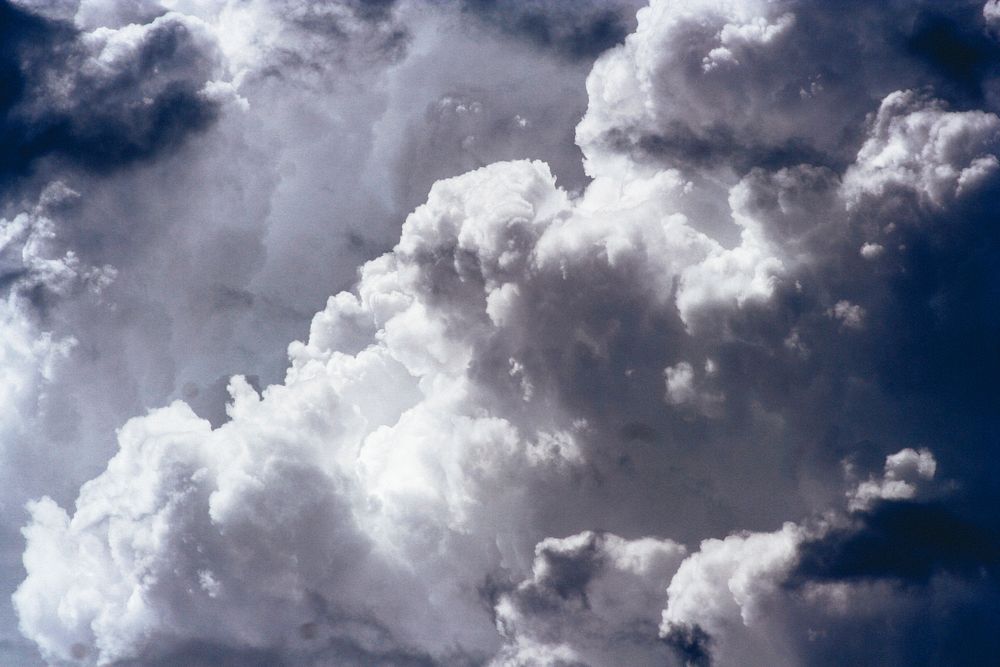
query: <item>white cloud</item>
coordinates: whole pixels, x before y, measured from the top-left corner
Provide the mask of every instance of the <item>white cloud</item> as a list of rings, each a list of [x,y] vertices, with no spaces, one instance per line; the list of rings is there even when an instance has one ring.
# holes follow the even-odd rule
[[[752,660],[756,663],[789,664],[788,656],[782,653],[782,637],[772,637],[773,642],[751,641],[739,637],[749,634],[752,638],[766,616],[766,604],[772,598],[782,594],[782,584],[795,563],[798,545],[803,538],[803,530],[795,524],[786,523],[781,530],[771,533],[746,533],[702,542],[700,549],[683,561],[671,581],[667,592],[669,601],[663,612],[661,633],[668,641],[680,639],[695,626],[708,634],[714,643],[712,653],[719,664],[736,664],[744,660]]]
[[[656,289],[704,258],[711,241],[687,228],[681,215],[659,222],[647,214],[670,205],[671,192],[643,183],[615,199],[599,184],[576,205],[557,189],[545,164],[500,163],[435,185],[426,203],[409,216],[395,251],[365,265],[355,295],[339,295],[314,319],[309,343],[291,346],[292,365],[284,385],[271,386],[260,398],[242,379],[233,380],[230,422],[213,431],[182,403],[132,420],[119,436],[120,450],[101,476],[84,486],[72,518],[47,499],[34,505],[25,561],[29,576],[15,597],[24,630],[50,656],[66,660],[83,647],[98,660],[126,659],[175,641],[198,640],[268,646],[288,640],[302,623],[317,621],[309,595],[321,595],[336,616],[367,616],[394,633],[394,648],[445,657],[453,647],[489,654],[496,639],[473,591],[493,571],[521,572],[524,547],[545,534],[523,521],[541,489],[573,488],[573,477],[591,458],[587,422],[562,411],[535,412],[532,406],[553,400],[550,385],[539,386],[525,408],[524,383],[540,381],[536,363],[522,362],[514,376],[502,363],[503,384],[484,383],[468,373],[486,350],[538,318],[579,317],[562,301],[527,301],[523,296],[554,287],[569,294],[581,289],[560,277],[588,266],[627,286],[637,277],[648,282],[650,307],[666,307]],[[507,290],[506,316],[496,319],[494,291]],[[595,355],[608,355],[610,338],[586,341]],[[226,613],[227,624],[205,624],[204,615]],[[503,359],[530,358],[513,346]],[[271,612],[254,617],[247,610],[262,605]]]
[[[905,188],[912,191],[922,202],[940,206],[963,194],[994,172],[997,165],[995,153],[1000,145],[1000,119],[995,114],[982,111],[949,111],[942,102],[922,98],[915,90],[895,91],[883,100],[874,118],[869,137],[859,151],[857,162],[847,172],[844,179],[845,196],[853,205],[865,195],[882,196],[892,188]]]
[[[874,260],[881,256],[885,250],[884,246],[878,243],[866,242],[861,247],[859,252],[862,257],[868,260]]]
[[[864,327],[866,311],[862,307],[847,300],[839,300],[828,312],[829,316],[840,321],[844,327],[851,329],[860,329]]]
[[[482,404],[464,376],[474,344],[490,333],[484,298],[492,278],[522,272],[531,249],[530,228],[543,228],[568,205],[543,165],[503,164],[440,185],[406,224],[396,252],[368,265],[358,291],[360,302],[345,296],[331,299],[328,310],[315,319],[310,344],[294,347],[287,385],[271,387],[261,399],[241,380],[233,381],[232,421],[213,432],[182,403],[131,421],[120,435],[120,450],[106,472],[83,488],[72,519],[47,499],[34,505],[25,563],[30,575],[15,597],[24,630],[50,656],[67,660],[85,644],[89,656],[104,661],[136,656],[156,636],[269,645],[313,620],[308,594],[323,595],[337,615],[368,615],[392,629],[400,646],[442,656],[454,645],[488,652],[492,631],[473,594],[479,578],[515,553],[525,485],[581,460],[573,425],[517,425]],[[327,348],[347,333],[337,324],[363,315],[379,330],[355,356]],[[477,300],[436,304],[432,288],[463,289],[478,282],[479,316],[467,308]],[[224,608],[230,623],[205,625],[200,615]],[[457,328],[441,320],[445,312],[471,320]],[[263,604],[273,611],[254,620],[245,610]],[[449,248],[454,263],[442,267],[432,258]],[[484,532],[499,536],[491,548],[472,538]],[[357,560],[365,553],[371,576],[357,570]],[[206,569],[214,573],[210,590],[204,587]],[[66,569],[44,565],[52,559],[63,560]],[[475,264],[461,264],[466,255],[478,258]],[[253,543],[253,557],[239,555]],[[233,581],[255,582],[250,590]],[[435,627],[453,628],[441,637]]]
[[[793,26],[795,18],[794,14],[787,13],[778,17],[773,23],[763,16],[757,16],[743,23],[728,23],[721,28],[718,37],[720,46],[713,48],[703,60],[703,68],[706,72],[724,64],[739,64],[739,52],[745,49],[750,49],[757,45],[765,45],[777,38]]]
[[[990,23],[995,23],[1000,20],[1000,2],[997,0],[988,0],[983,6],[982,13],[984,18]]]
[[[916,498],[921,485],[934,478],[937,466],[936,460],[931,452],[926,449],[915,450],[910,447],[886,457],[884,472],[881,479],[870,478],[858,484],[856,488],[848,492],[848,508],[853,511],[868,509],[879,500],[906,500]]]

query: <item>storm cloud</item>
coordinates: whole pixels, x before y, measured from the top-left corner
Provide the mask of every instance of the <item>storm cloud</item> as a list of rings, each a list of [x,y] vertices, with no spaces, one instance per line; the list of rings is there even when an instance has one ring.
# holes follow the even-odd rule
[[[86,2],[6,6],[4,133],[11,133],[0,250],[3,272],[3,457],[20,481],[4,492],[6,567],[18,630],[49,665],[518,665],[975,664],[996,653],[1000,533],[996,455],[1000,322],[1000,237],[993,214],[1000,191],[999,12],[992,2],[821,3],[808,0],[653,2],[634,15],[628,3],[470,2]],[[11,655],[29,656],[29,646],[11,639]]]

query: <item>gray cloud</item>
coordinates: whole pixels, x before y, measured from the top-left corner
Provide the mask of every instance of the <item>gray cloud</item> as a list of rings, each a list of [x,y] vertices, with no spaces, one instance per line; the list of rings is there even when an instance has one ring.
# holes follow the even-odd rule
[[[208,127],[218,114],[218,104],[203,88],[218,73],[219,63],[214,39],[197,23],[177,15],[166,15],[140,27],[108,33],[83,33],[67,22],[37,17],[5,2],[2,6],[5,48],[0,63],[6,91],[0,106],[0,134],[6,147],[0,169],[0,185],[7,186],[12,178],[28,174],[43,157],[51,156],[102,173],[141,160],[148,160],[182,142],[188,136]]]
[[[540,49],[553,51],[564,58],[589,61],[609,48],[619,44],[634,28],[634,15],[640,4],[626,1],[609,3],[583,2],[574,4],[572,8],[564,4],[547,0],[533,0],[526,2],[514,2],[510,0],[462,0],[463,9],[485,25]]]

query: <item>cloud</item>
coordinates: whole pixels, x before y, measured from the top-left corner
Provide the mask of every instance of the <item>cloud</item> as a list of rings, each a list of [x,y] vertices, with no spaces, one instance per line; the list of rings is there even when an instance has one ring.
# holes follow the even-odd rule
[[[963,621],[939,618],[931,610],[943,604],[959,615],[985,613],[995,604],[995,569],[998,543],[989,529],[958,515],[947,503],[918,501],[910,497],[888,496],[861,510],[851,501],[849,514],[834,510],[798,524],[788,523],[775,532],[744,532],[702,542],[700,549],[684,560],[671,580],[660,634],[686,664],[737,664],[743,661],[773,664],[842,664],[846,661],[877,659],[883,664],[926,664],[985,655],[992,641],[977,628],[973,632]],[[920,460],[926,473],[935,462],[930,452],[905,449],[886,458],[887,478]],[[855,640],[857,635],[891,637],[875,650]],[[926,641],[919,638],[928,626],[933,626],[935,637]],[[866,482],[847,494],[856,499],[871,482]]]
[[[849,510],[867,510],[876,500],[893,499],[913,499],[918,491],[920,481],[932,479],[936,473],[937,463],[930,451],[924,448],[918,451],[908,448],[887,457],[882,480],[870,479],[861,483],[849,495]]]
[[[835,20],[818,3],[749,1],[733,3],[704,2],[679,4],[655,2],[639,13],[639,28],[619,47],[596,64],[589,81],[590,107],[578,130],[578,140],[587,157],[588,172],[596,174],[615,167],[614,156],[623,154],[642,164],[737,170],[739,174],[759,165],[774,169],[801,163],[845,167],[857,149],[864,117],[877,102],[893,91],[931,85],[941,98],[963,104],[979,99],[982,85],[996,74],[989,63],[997,45],[979,32],[961,2],[942,7],[913,3],[887,3],[877,9],[858,2]]]
[[[88,265],[63,244],[56,220],[58,209],[77,195],[60,183],[55,183],[44,192],[37,203],[9,219],[0,219],[0,269],[4,290],[0,309],[0,457],[6,471],[0,504],[9,520],[4,522],[2,564],[5,572],[18,572],[18,559],[12,551],[19,550],[11,523],[18,521],[16,510],[27,496],[37,493],[41,487],[58,485],[59,469],[49,459],[51,452],[31,445],[40,441],[58,441],[64,434],[74,415],[68,415],[58,390],[59,380],[80,342],[72,336],[53,332],[51,326],[54,312],[66,301],[100,302],[104,291],[115,278],[114,268]],[[4,630],[1,650],[5,658],[25,664],[35,664],[34,652],[10,634],[17,621],[6,607],[0,615]]]
[[[652,254],[676,247],[695,262],[715,246],[685,229],[646,225],[646,217],[633,213],[631,229],[606,210],[605,192],[580,205],[598,240],[614,219],[617,231],[594,249],[567,234],[574,207],[542,163],[501,163],[434,186],[428,203],[409,217],[395,251],[366,265],[355,295],[338,296],[316,320],[310,343],[291,347],[292,365],[284,387],[269,388],[261,400],[243,381],[235,382],[232,421],[212,432],[182,404],[133,421],[120,435],[121,451],[103,475],[85,487],[72,520],[49,500],[34,505],[26,562],[29,578],[16,597],[24,628],[48,654],[68,659],[78,643],[102,660],[124,659],[144,650],[146,638],[163,633],[185,640],[232,642],[233,636],[199,636],[201,622],[167,630],[160,618],[194,619],[176,588],[210,598],[227,589],[220,570],[240,572],[235,563],[216,563],[208,572],[191,564],[189,584],[175,577],[185,552],[159,551],[177,540],[221,558],[250,544],[275,542],[276,554],[257,548],[260,559],[239,577],[262,582],[258,595],[273,596],[260,572],[284,572],[281,562],[292,554],[305,570],[300,585],[287,590],[288,617],[264,619],[271,630],[239,628],[263,648],[302,623],[310,591],[317,590],[335,608],[393,628],[398,649],[445,656],[448,644],[427,644],[425,630],[396,627],[402,618],[420,616],[399,610],[398,585],[389,610],[344,597],[340,585],[310,570],[303,549],[315,550],[317,562],[330,563],[333,542],[346,549],[342,569],[361,558],[390,579],[403,560],[423,574],[439,572],[431,582],[411,579],[405,586],[442,595],[439,619],[453,629],[458,647],[489,654],[493,635],[485,612],[471,613],[468,592],[490,571],[515,568],[519,553],[565,519],[557,512],[533,529],[519,519],[542,490],[557,483],[576,496],[585,491],[565,475],[591,458],[598,441],[590,431],[608,427],[568,409],[539,414],[523,400],[523,379],[536,385],[544,401],[559,401],[562,388],[543,381],[537,370],[560,359],[535,359],[518,339],[499,335],[540,319],[530,311],[556,305],[527,298],[561,283],[563,291],[579,287],[563,277],[569,266],[585,263],[630,286],[632,276],[645,276],[652,286],[672,282]],[[106,582],[126,582],[113,590],[98,581],[92,594],[77,590],[80,577],[42,566],[60,544],[74,552],[91,541],[94,528],[108,550],[91,562],[71,557],[86,570],[109,568]],[[581,331],[580,351],[599,364],[615,361],[615,331]],[[74,612],[81,624],[52,635],[41,624],[64,599],[94,599]],[[279,539],[266,534],[288,522],[277,518],[274,493],[291,501],[287,517],[303,515],[302,530]],[[486,364],[468,376],[471,360],[502,355],[501,384]],[[296,441],[305,459],[286,465],[270,459]],[[120,499],[141,493],[149,500],[119,516]],[[366,340],[368,345],[352,356],[341,353],[339,340]],[[304,439],[300,417],[315,414],[316,440]],[[232,464],[249,441],[266,448],[246,453],[246,473]],[[125,562],[117,555],[118,523],[131,555]],[[449,543],[467,555],[458,578]],[[253,432],[268,420],[278,430],[263,440]],[[486,550],[473,536],[484,530],[497,535]],[[510,375],[508,359],[523,360],[522,378]],[[329,516],[329,528],[322,530],[305,516]],[[371,391],[380,386],[395,389],[372,403]],[[495,296],[511,285],[500,317]],[[322,455],[315,442],[343,442]],[[649,292],[650,307],[665,307],[661,297]],[[364,525],[354,525],[363,506],[369,507]],[[195,513],[192,526],[174,512]],[[246,512],[262,502],[263,517]],[[278,411],[260,423],[259,411]],[[636,204],[628,197],[620,205],[627,211]],[[171,567],[170,574],[157,570],[156,562]],[[319,399],[324,408],[302,409]],[[411,443],[405,456],[398,443]],[[441,447],[454,442],[451,455]],[[585,300],[573,308],[592,308]]]
[[[733,535],[721,540],[715,539],[704,541],[698,550],[682,563],[670,582],[668,592],[669,601],[664,610],[661,631],[665,641],[689,664],[734,664],[736,660],[771,661],[775,664],[789,664],[788,658],[781,650],[782,636],[775,637],[769,642],[760,642],[744,652],[729,645],[730,626],[737,626],[732,634],[740,634],[740,625],[753,629],[766,614],[764,603],[779,590],[788,570],[794,563],[801,534],[798,526],[788,523],[779,532]]]
[[[888,96],[883,101],[873,122],[870,135],[859,151],[857,163],[846,173],[844,185],[848,199],[853,201],[867,194],[883,197],[888,189],[898,186],[913,191],[933,205],[938,205],[986,180],[997,165],[994,153],[1000,136],[1000,119],[995,114],[981,111],[951,112],[939,101],[923,100],[912,91],[901,91]]]
[[[59,407],[51,404],[52,384],[57,377],[57,368],[63,364],[78,342],[73,337],[54,334],[51,329],[51,314],[60,302],[77,297],[98,301],[117,276],[112,266],[97,267],[84,264],[72,250],[66,249],[53,216],[61,206],[79,195],[57,181],[44,191],[36,205],[0,223],[0,272],[6,293],[2,301],[4,341],[1,351],[5,376],[3,397],[4,413],[0,419],[0,428],[5,432],[0,441],[5,457],[19,458],[15,449],[20,440],[30,438],[32,429],[43,429],[57,422],[47,413]]]
[[[491,664],[506,665],[606,664],[619,660],[627,660],[634,664],[652,664],[666,659],[666,649],[657,638],[655,618],[665,599],[664,582],[673,574],[685,553],[685,548],[668,540],[643,539],[625,540],[615,535],[587,532],[561,539],[549,538],[536,545],[532,576],[495,600],[498,628],[507,644]]]
[[[448,227],[447,202],[457,194],[442,184],[429,209],[412,217],[400,245],[400,266],[375,261],[359,293],[367,317],[386,318],[384,342],[348,357],[329,348],[297,347],[286,390],[267,391],[262,402],[243,380],[234,384],[233,420],[214,432],[182,403],[131,422],[120,435],[121,451],[104,475],[87,485],[72,521],[49,500],[34,505],[25,567],[45,575],[22,588],[17,598],[24,629],[53,657],[71,659],[78,644],[103,661],[134,657],[150,636],[163,634],[163,604],[176,627],[164,636],[226,643],[256,633],[255,643],[265,648],[304,623],[316,622],[313,595],[329,600],[336,626],[360,618],[361,627],[391,626],[392,631],[365,650],[405,650],[447,655],[451,644],[487,651],[491,630],[486,612],[460,594],[501,556],[472,542],[466,582],[454,580],[453,564],[432,555],[448,543],[457,543],[485,518],[483,487],[492,489],[509,476],[545,476],[572,464],[578,456],[572,431],[534,431],[528,444],[505,418],[481,413],[463,389],[461,361],[470,340],[449,340],[421,291],[421,271],[438,272],[425,253],[462,239],[496,270],[516,259],[501,252],[501,241],[519,228],[507,229],[504,216],[479,208],[497,184],[467,205],[484,216],[461,237]],[[247,613],[259,617],[258,605],[268,598],[275,614],[254,622],[256,631],[240,626],[251,618],[232,616],[232,629],[219,628],[219,636],[198,636],[204,624],[190,614],[206,600],[228,601],[229,589],[235,597],[247,599]],[[511,170],[511,188],[526,187],[544,222],[566,203],[543,167],[527,165]],[[343,448],[323,454],[306,442],[299,456],[283,450],[300,437],[298,403],[308,395],[326,405],[315,414],[318,441],[341,434]],[[67,587],[79,623],[56,632],[44,629],[50,604],[65,604],[45,593]],[[73,568],[106,572],[106,580],[85,578],[43,565],[62,549],[88,549],[90,558],[73,557]],[[275,421],[272,439],[260,440],[254,433],[261,409],[278,411],[292,421],[284,429]],[[345,558],[333,571],[350,572],[360,587],[345,598],[342,581],[328,579],[334,543]],[[441,428],[452,431],[454,460],[440,458]],[[274,545],[246,563],[239,553],[262,539]],[[454,636],[431,641],[426,623],[452,626]],[[367,401],[368,391],[378,386],[396,388],[379,405]],[[417,614],[430,590],[440,599],[437,612]],[[355,499],[371,505],[364,527],[357,525]],[[113,508],[138,492],[145,500],[121,514]],[[393,453],[400,438],[411,441],[412,456],[402,459]],[[89,552],[90,532],[96,528],[107,551]],[[283,563],[290,558],[301,564],[300,574],[288,580]],[[190,583],[177,580],[179,560],[189,560]],[[399,607],[398,591],[413,588],[411,608]],[[513,508],[497,529],[510,531],[518,514]],[[376,602],[375,578],[383,581],[384,609]],[[355,569],[360,559],[372,565],[372,580]],[[342,375],[341,389],[315,379]],[[261,582],[256,592],[241,590],[244,579]],[[275,491],[293,503],[283,508],[273,504]],[[479,473],[468,478],[463,472],[478,459]],[[247,470],[240,472],[231,457],[245,458]],[[342,418],[354,413],[354,426],[344,429]],[[467,175],[465,182],[503,173]],[[437,581],[423,581],[423,575],[435,571]],[[237,425],[245,420],[249,430],[244,436]],[[299,515],[298,528],[286,520]],[[264,535],[278,527],[285,534]],[[321,516],[327,529],[313,524]],[[315,554],[311,564],[302,549]],[[254,441],[253,451],[238,453]],[[274,571],[273,582],[261,575]]]
[[[543,50],[550,50],[567,59],[590,59],[621,42],[634,27],[633,15],[639,6],[629,2],[619,2],[608,4],[589,2],[579,3],[570,11],[560,3],[547,0],[534,0],[530,2],[513,2],[509,0],[463,0],[462,8],[484,24]]]
[[[179,14],[167,14],[147,23],[82,32],[66,22],[35,16],[5,2],[0,10],[4,15],[4,52],[0,63],[7,92],[0,101],[1,131],[7,149],[0,169],[4,181],[30,173],[40,158],[51,156],[102,173],[171,149],[190,135],[210,126],[218,112],[218,102],[207,93],[206,84],[221,75],[215,41],[203,24]]]
[[[53,258],[70,251],[80,272],[113,272],[117,279],[94,294],[84,279],[74,278],[58,296],[46,287],[23,291],[9,331],[11,375],[21,378],[1,426],[4,476],[1,587],[7,596],[25,575],[20,561],[23,502],[46,493],[68,508],[83,482],[99,474],[115,449],[115,430],[131,416],[181,397],[216,426],[225,421],[226,381],[240,371],[258,388],[284,376],[286,343],[307,333],[311,315],[336,291],[353,283],[358,265],[395,244],[402,220],[434,181],[496,159],[527,155],[549,160],[563,182],[578,188],[584,179],[571,129],[584,108],[587,59],[516,46],[497,28],[472,30],[456,4],[428,8],[352,2],[145,3],[88,0],[83,2],[4,4],[11,18],[7,71],[31,84],[11,100],[11,120],[25,129],[59,139],[21,157],[4,178],[3,215],[9,222],[34,207],[43,189],[56,180],[78,193],[48,211]],[[13,608],[6,604],[0,614],[0,662],[40,663],[17,633]],[[481,120],[465,127],[424,113],[448,95],[485,104]],[[241,648],[211,642],[176,649],[177,656],[241,654]],[[332,640],[364,664],[366,653],[343,638]],[[412,187],[410,146],[419,157],[421,176]],[[180,106],[165,105],[169,91],[183,91]],[[435,122],[445,140],[426,143]]]
[[[354,286],[329,298],[302,341],[291,344],[284,381],[232,378],[227,416],[206,421],[180,400],[127,421],[108,467],[81,488],[72,512],[65,497],[31,502],[22,583],[14,597],[22,631],[51,662],[159,664],[265,660],[281,664],[810,664],[947,662],[990,650],[996,550],[994,444],[997,232],[990,213],[996,194],[996,124],[981,12],[921,9],[915,19],[895,2],[831,16],[818,2],[651,3],[625,43],[599,57],[586,83],[590,103],[576,133],[590,180],[560,188],[552,168],[538,160],[489,161],[567,125],[546,82],[577,76],[577,63],[554,57],[512,103],[501,92],[525,61],[512,55],[484,87],[423,70],[450,47],[407,4],[374,7],[253,4],[192,19],[166,13],[146,23],[108,29],[119,39],[169,22],[206,26],[232,74],[223,111],[204,138],[112,175],[84,174],[88,191],[66,206],[81,227],[66,231],[84,266],[114,265],[117,278],[103,293],[147,316],[138,326],[78,327],[81,345],[109,330],[134,334],[136,360],[153,401],[208,388],[241,361],[227,341],[274,341],[259,323],[287,321],[319,294],[344,281],[354,265],[321,266],[298,279],[306,258],[342,257],[345,240],[373,255],[394,229],[378,223],[450,169],[477,169],[435,182],[386,252],[363,263]],[[169,181],[134,228],[92,227],[122,239],[111,251],[84,230],[109,204],[124,210],[128,192]],[[294,218],[332,201],[357,206],[357,231]],[[406,49],[349,54],[398,21],[406,24]],[[470,70],[487,72],[504,50],[455,38]],[[317,11],[348,52],[343,78],[330,79],[329,49]],[[335,146],[352,157],[328,169],[336,197],[326,198],[315,175]],[[259,27],[274,42],[221,39],[240,20]],[[31,269],[58,286],[66,254]],[[147,310],[149,276],[172,279]],[[563,164],[577,153],[557,142],[540,144]],[[942,50],[936,34],[970,44]],[[305,102],[291,110],[278,92]],[[53,308],[57,322],[76,306]]]

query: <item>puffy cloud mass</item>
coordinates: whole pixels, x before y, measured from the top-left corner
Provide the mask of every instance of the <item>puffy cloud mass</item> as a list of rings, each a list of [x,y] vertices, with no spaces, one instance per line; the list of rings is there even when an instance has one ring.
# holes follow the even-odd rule
[[[1000,191],[994,3],[854,3],[651,0],[621,44],[624,9],[567,14],[557,3],[444,3],[430,20],[409,3],[178,3],[139,17],[133,4],[82,2],[34,19],[27,2],[18,17],[73,33],[71,54],[41,75],[71,115],[128,112],[121,146],[146,146],[106,174],[44,161],[74,157],[64,148],[31,156],[42,170],[70,169],[97,201],[55,184],[3,225],[0,247],[8,287],[1,352],[13,378],[0,428],[42,429],[58,363],[75,363],[76,346],[128,325],[82,326],[74,313],[101,307],[142,312],[142,277],[178,276],[157,303],[178,341],[162,365],[198,380],[227,375],[242,358],[227,345],[311,302],[300,291],[337,291],[290,347],[283,380],[232,376],[224,415],[170,388],[149,394],[170,403],[125,421],[107,466],[73,493],[35,492],[24,529],[23,580],[12,597],[21,631],[53,665],[669,665],[978,664],[996,654],[1000,541],[995,445],[1000,234],[991,216]],[[294,216],[323,202],[313,147],[325,143],[273,95],[293,90],[324,129],[360,127],[377,108],[378,122],[339,136],[357,166],[333,165],[329,181],[342,206],[373,216],[372,227],[340,236],[371,249],[351,286],[331,267],[318,267],[300,290],[281,290],[300,258],[344,247]],[[541,62],[537,80],[505,100],[502,74],[489,86],[448,89],[457,74],[430,73],[438,24],[495,36],[495,45],[468,48],[470,72],[517,45],[515,63]],[[151,189],[161,176],[190,189],[199,212],[175,221],[173,201],[142,202],[160,220],[124,234],[117,253],[73,225],[91,222],[133,189]],[[570,75],[589,52],[607,48],[590,70],[574,147],[543,144],[554,166],[534,158],[485,163],[531,145],[536,121],[564,129],[565,118],[539,82]],[[158,150],[132,100],[154,107],[166,90],[186,89],[217,116],[212,126],[182,124],[205,138]],[[478,169],[436,181],[388,246],[381,222],[454,167]],[[350,193],[380,167],[387,170],[376,205]],[[136,71],[145,48],[166,60]],[[371,97],[351,98],[370,79],[381,87]],[[199,178],[223,185],[223,194],[196,187]],[[163,260],[163,247],[195,256]],[[238,223],[215,227],[213,210]],[[427,102],[415,114],[407,95]]]

